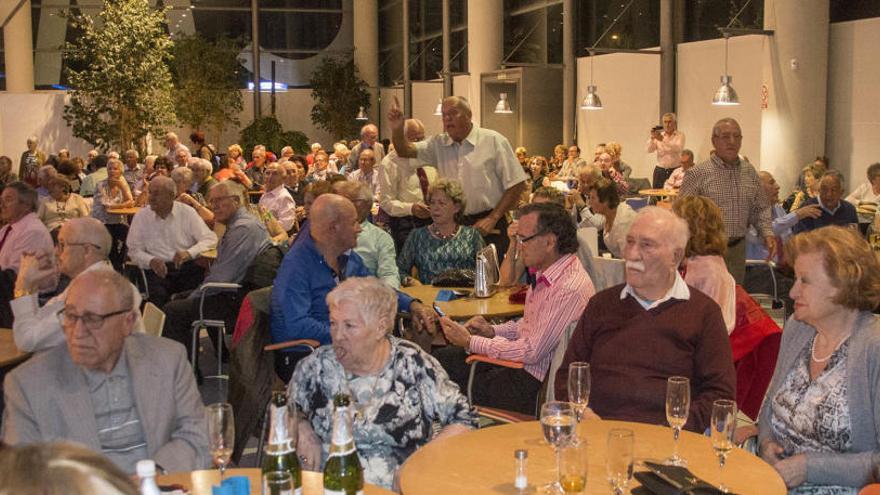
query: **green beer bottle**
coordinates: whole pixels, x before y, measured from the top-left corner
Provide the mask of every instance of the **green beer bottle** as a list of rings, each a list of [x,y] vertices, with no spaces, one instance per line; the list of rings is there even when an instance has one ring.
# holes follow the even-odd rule
[[[293,495],[300,495],[302,491],[302,481],[301,468],[295,449],[295,443],[292,437],[293,433],[289,427],[291,423],[288,408],[288,397],[284,391],[274,391],[270,403],[270,419],[269,440],[264,449],[264,457],[262,465],[262,474],[285,471],[289,472],[294,488]],[[264,482],[263,493],[267,495],[271,492]]]
[[[353,428],[349,410],[350,404],[350,396],[339,393],[334,398],[334,407],[332,436],[328,459],[325,465],[323,481],[324,489],[324,495],[363,495],[364,479],[363,470],[359,460],[353,437]]]

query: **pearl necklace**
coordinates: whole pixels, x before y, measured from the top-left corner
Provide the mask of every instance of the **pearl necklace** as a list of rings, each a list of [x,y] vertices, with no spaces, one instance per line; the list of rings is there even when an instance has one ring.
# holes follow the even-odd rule
[[[819,363],[823,363],[829,360],[840,347],[843,343],[847,341],[850,335],[848,335],[840,340],[833,350],[825,357],[820,359],[815,356],[815,344],[818,339],[818,335],[814,339],[811,348],[811,358],[814,362]]]
[[[433,236],[442,240],[448,240],[453,238],[459,233],[460,226],[456,226],[455,230],[449,234],[442,234],[437,227],[433,223],[428,227],[430,232]]]

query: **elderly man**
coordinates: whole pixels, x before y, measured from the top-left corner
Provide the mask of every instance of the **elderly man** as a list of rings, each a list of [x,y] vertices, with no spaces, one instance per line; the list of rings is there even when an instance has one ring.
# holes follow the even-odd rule
[[[166,339],[132,333],[139,311],[134,302],[128,280],[111,270],[92,270],[81,275],[71,283],[63,309],[59,316],[67,342],[35,356],[6,376],[4,387],[6,408],[3,417],[2,440],[11,445],[64,440],[76,442],[105,455],[125,472],[133,473],[138,460],[150,459],[172,470],[187,471],[206,467],[209,453],[204,407],[182,347]]]
[[[97,185],[108,178],[107,165],[109,161],[109,157],[106,155],[99,155],[92,160],[91,164],[93,171],[86,176],[82,181],[80,188],[80,195],[84,197],[90,197],[95,195]]]
[[[108,259],[112,241],[110,234],[100,221],[93,218],[84,217],[71,219],[64,223],[59,232],[56,250],[57,261],[50,250],[23,255],[20,271],[15,283],[16,298],[10,303],[14,315],[13,332],[16,345],[21,351],[34,352],[60,344],[64,341],[64,335],[56,314],[63,308],[67,294],[67,289],[47,301],[45,305],[39,307],[38,294],[43,291],[56,289],[59,273],[72,280],[82,273],[98,269],[114,270]],[[130,284],[136,307],[140,305],[140,295],[136,288]],[[142,324],[138,321],[139,330]]]
[[[258,190],[262,188],[265,182],[264,171],[268,161],[267,152],[264,146],[259,145],[254,148],[252,155],[252,161],[247,164],[245,173],[252,182],[253,184],[252,188]]]
[[[757,173],[761,180],[762,187],[772,206],[771,212],[772,222],[771,227],[773,232],[777,237],[777,245],[781,245],[793,235],[793,229],[799,221],[809,218],[815,219],[822,215],[822,210],[817,203],[807,204],[798,209],[787,213],[780,201],[779,195],[780,187],[773,176],[768,171],[761,171]],[[746,258],[750,260],[764,260],[769,259],[767,250],[763,241],[752,226],[746,236],[747,244]],[[778,263],[781,261],[781,250],[778,250],[773,260]],[[745,285],[748,289],[749,274],[752,270],[748,267]],[[772,293],[770,292],[759,291],[765,293]],[[750,290],[748,292],[759,292]],[[765,273],[766,275],[766,270],[761,269]]]
[[[695,166],[694,155],[692,151],[688,149],[681,150],[680,166],[674,169],[663,185],[663,188],[668,191],[677,191],[680,189],[683,182],[685,173]]]
[[[191,188],[191,192],[207,199],[210,190],[217,182],[212,175],[213,166],[210,161],[202,158],[195,158],[190,160],[188,166],[193,173],[193,183]]]
[[[0,194],[0,218],[4,225],[0,230],[0,269],[18,271],[22,254],[28,253],[51,251],[54,245],[48,230],[35,213],[38,206],[38,198],[35,190],[23,182],[14,182],[7,185]]]
[[[176,186],[170,178],[158,176],[149,183],[149,208],[143,208],[135,214],[126,241],[130,259],[139,267],[145,271],[150,301],[161,307],[176,293],[191,290],[198,287],[204,277],[204,269],[193,261],[201,253],[216,246],[217,236],[207,226],[193,208],[176,201]]]
[[[23,152],[20,159],[19,172],[20,179],[33,187],[37,187],[38,183],[37,178],[38,169],[46,162],[46,157],[44,153],[37,149],[38,140],[36,136],[29,136],[26,142],[27,150]]]
[[[387,232],[373,224],[367,219],[372,207],[373,202],[371,190],[366,184],[358,182],[340,181],[333,184],[333,192],[347,198],[353,203],[357,211],[357,220],[361,229],[358,235],[357,245],[354,250],[361,258],[365,266],[370,272],[393,288],[398,289],[400,285],[400,277],[396,262],[396,253],[393,240]]]
[[[169,164],[175,164],[178,160],[178,151],[182,150],[185,151],[187,161],[191,156],[189,149],[184,144],[180,143],[178,136],[172,132],[168,132],[165,136],[165,145],[168,150],[165,156]]]
[[[821,211],[820,215],[816,217],[807,216],[801,219],[792,229],[795,234],[831,225],[858,227],[858,218],[855,206],[849,202],[842,200],[843,188],[843,178],[839,171],[830,170],[821,177],[819,188],[819,193],[817,197],[808,199],[803,202],[803,206],[818,205]]]
[[[749,227],[753,226],[764,240],[770,259],[775,255],[777,248],[771,226],[770,204],[754,168],[748,161],[740,157],[739,153],[742,143],[742,133],[738,122],[730,117],[718,121],[712,129],[712,142],[715,152],[710,159],[691,169],[685,176],[679,193],[681,196],[700,195],[710,198],[718,205],[722,213],[728,240],[728,247],[725,259],[728,270],[738,283],[743,283],[745,271],[745,244],[744,239]]]
[[[188,150],[184,147],[177,150],[175,154],[175,159],[172,163],[174,168],[184,168],[188,167],[189,162],[192,157]]]
[[[601,418],[666,424],[665,405],[666,381],[669,376],[683,376],[690,379],[690,413],[685,428],[702,433],[709,425],[713,400],[735,398],[735,372],[726,327],[718,304],[702,293],[686,285],[677,269],[684,255],[689,236],[687,223],[666,209],[650,206],[640,210],[627,235],[624,256],[626,263],[626,282],[597,293],[591,300],[581,318],[569,344],[564,361],[556,376],[556,396],[565,401],[568,366],[573,361],[585,361],[591,364],[592,384],[590,406]]]
[[[529,269],[534,270],[538,282],[527,291],[524,318],[492,326],[481,316],[475,316],[462,325],[446,317],[441,318],[440,322],[447,340],[452,345],[436,350],[435,356],[462,390],[466,390],[470,368],[465,362],[468,353],[483,354],[491,358],[521,362],[525,367],[516,369],[493,365],[479,366],[472,397],[474,404],[511,410],[534,415],[536,396],[547,372],[555,349],[567,326],[578,319],[595,291],[592,282],[575,254],[579,246],[575,227],[568,212],[557,204],[529,204],[520,209],[517,240],[521,257]]]
[[[361,257],[352,250],[357,244],[357,236],[361,229],[355,207],[349,200],[336,194],[327,193],[318,197],[311,207],[309,215],[310,228],[298,235],[297,241],[285,256],[276,276],[271,298],[271,330],[273,343],[297,339],[315,339],[323,345],[330,344],[329,313],[325,297],[338,283],[348,277],[373,275],[364,265]],[[410,310],[418,326],[432,330],[435,324],[433,312],[403,293],[398,291],[398,310]],[[283,353],[280,359],[276,359],[276,372],[286,383],[292,373],[295,365],[305,354],[293,351]]]
[[[296,224],[296,204],[291,195],[285,186],[286,173],[285,168],[275,161],[265,167],[264,175],[265,181],[265,191],[259,201],[259,206],[272,214],[278,221],[284,230],[288,232],[292,231]]]
[[[315,153],[314,160],[314,166],[307,176],[306,181],[311,182],[322,181],[327,180],[328,176],[331,171],[329,167],[330,163],[328,154],[322,150]]]
[[[445,133],[431,137],[426,141],[414,143],[408,141],[404,133],[404,119],[397,98],[392,103],[389,116],[394,146],[399,156],[406,158],[417,158],[421,161],[437,165],[440,176],[459,180],[462,184],[466,200],[464,225],[473,225],[486,239],[486,243],[494,243],[501,253],[506,252],[508,246],[506,213],[515,206],[526,187],[527,176],[519,164],[507,139],[497,132],[476,126],[472,121],[472,114],[469,103],[464,98],[453,96],[444,99],[441,106]]]
[[[225,226],[226,230],[218,245],[217,258],[212,264],[204,282],[242,283],[249,267],[258,255],[271,246],[267,230],[262,221],[248,212],[242,203],[239,187],[226,180],[215,185],[211,190],[208,197],[214,213],[214,219]],[[199,317],[199,300],[195,297],[199,294],[193,291],[188,298],[168,302],[163,309],[166,314],[163,336],[179,341],[186,346],[189,355],[191,341],[191,322]],[[206,318],[227,320],[227,328],[233,328],[240,304],[240,294],[235,292],[220,292],[206,298],[204,308]],[[258,287],[246,287],[245,290],[252,290]],[[277,262],[281,262],[279,253]]]
[[[139,154],[137,150],[133,149],[129,149],[124,154],[124,158],[125,168],[123,172],[123,176],[128,184],[130,189],[134,192],[136,184],[144,177],[144,165],[139,163]]]
[[[675,113],[665,113],[662,117],[662,129],[652,129],[646,147],[648,153],[656,152],[657,163],[653,173],[652,188],[662,188],[676,169],[680,167],[683,159],[681,155],[685,145],[685,135],[677,129],[677,121]],[[693,162],[693,156],[691,152],[691,162]]]
[[[369,149],[373,151],[374,157],[374,163],[381,162],[385,155],[385,150],[383,145],[378,141],[378,128],[373,124],[367,124],[362,127],[360,135],[361,137],[361,144],[352,149],[348,159],[346,168],[349,173],[358,169],[360,163],[359,158],[362,151]]]
[[[359,168],[348,175],[348,180],[351,181],[363,183],[368,185],[375,201],[378,195],[378,173],[375,172],[376,158],[373,149],[365,149],[360,153],[359,160]]]
[[[391,151],[381,162],[378,169],[378,202],[380,207],[389,217],[389,227],[397,253],[401,250],[409,234],[413,229],[431,224],[430,212],[427,205],[426,198],[428,188],[437,178],[436,168],[421,163],[416,159],[399,157],[396,151]],[[412,143],[422,142],[425,138],[424,124],[417,119],[407,119],[404,125],[405,138]]]

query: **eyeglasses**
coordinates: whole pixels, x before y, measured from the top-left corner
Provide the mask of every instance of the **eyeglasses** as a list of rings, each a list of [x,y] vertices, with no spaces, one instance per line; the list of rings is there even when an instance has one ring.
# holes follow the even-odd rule
[[[547,233],[545,232],[538,232],[530,236],[525,237],[521,236],[518,234],[515,236],[516,240],[519,244],[524,244],[530,241],[538,236]]]
[[[93,243],[77,242],[70,242],[58,241],[57,247],[59,251],[64,251],[67,247],[78,246],[90,246],[100,250],[100,246]]]
[[[57,316],[59,321],[63,327],[71,327],[75,325],[77,321],[81,321],[86,328],[91,331],[99,330],[103,325],[106,319],[118,315],[130,312],[130,308],[104,314],[85,313],[82,315],[78,315],[65,308],[58,311]]]

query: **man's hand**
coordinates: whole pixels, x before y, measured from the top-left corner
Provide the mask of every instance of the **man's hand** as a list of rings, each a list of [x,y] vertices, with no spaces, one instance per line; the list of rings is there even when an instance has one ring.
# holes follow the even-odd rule
[[[793,488],[803,484],[806,480],[807,469],[806,458],[805,454],[800,454],[781,460],[772,466],[779,472],[788,488]]]
[[[498,221],[497,219],[493,218],[491,214],[474,223],[473,227],[480,232],[481,235],[485,237],[494,229]]]
[[[192,259],[192,257],[187,250],[181,250],[176,252],[172,260],[174,264],[175,268],[179,269],[182,264]]]
[[[411,314],[416,330],[420,332],[426,332],[432,335],[436,334],[436,321],[434,311],[417,301],[413,301],[410,305],[409,310]]]
[[[766,236],[764,240],[766,248],[768,252],[767,261],[776,261],[777,250],[779,247],[777,245],[775,236]]]
[[[52,254],[48,252],[38,253],[37,254],[25,252],[21,257],[19,272],[15,282],[15,290],[31,293],[43,290],[50,290],[56,286],[58,276]]]
[[[511,246],[516,244],[516,236],[518,233],[518,220],[513,220],[508,226],[507,231],[507,235],[510,240]]]
[[[781,461],[783,458],[784,450],[780,444],[772,440],[765,440],[760,446],[759,451],[760,457],[769,464],[774,465]]]
[[[164,262],[164,261],[158,258],[154,258],[150,260],[149,265],[151,269],[159,278],[164,279],[167,275],[167,267]]]
[[[411,210],[411,214],[416,217],[422,219],[426,219],[431,217],[429,209],[424,203],[418,202],[412,204]]]
[[[405,120],[404,115],[400,107],[400,104],[397,96],[393,96],[391,104],[387,115],[388,123],[390,124],[392,131],[398,129],[403,130]]]
[[[473,334],[488,338],[492,338],[496,335],[491,324],[486,321],[483,316],[477,315],[465,322],[464,327],[472,334]]]
[[[441,327],[448,342],[454,345],[467,349],[469,348],[469,343],[471,336],[470,332],[464,326],[453,321],[447,317],[439,318]]]
[[[821,207],[817,204],[810,204],[794,210],[798,220],[802,220],[805,218],[811,218],[815,219],[820,217],[822,213]]]

